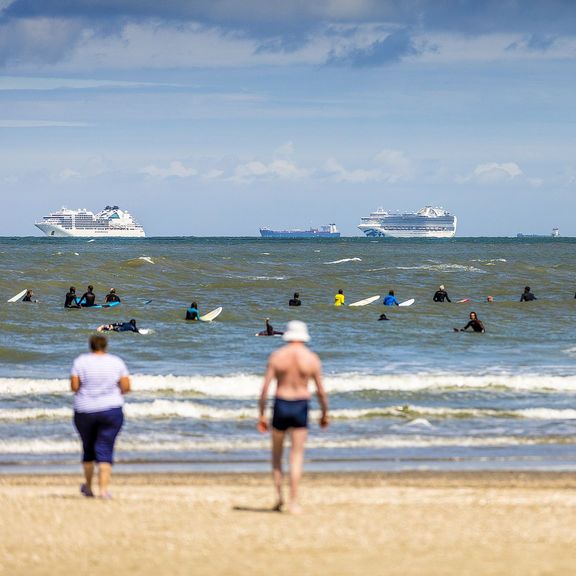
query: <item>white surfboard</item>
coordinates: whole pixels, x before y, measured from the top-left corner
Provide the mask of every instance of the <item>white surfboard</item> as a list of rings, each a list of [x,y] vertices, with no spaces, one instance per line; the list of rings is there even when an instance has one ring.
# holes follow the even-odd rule
[[[350,304],[349,306],[351,307],[355,307],[364,306],[376,301],[380,298],[380,295],[375,295],[377,296],[370,297]]]
[[[219,316],[222,311],[222,307],[219,307],[214,310],[213,310],[202,316],[200,316],[199,320],[205,322],[210,322],[212,321]]]
[[[18,301],[22,298],[23,298],[27,291],[27,289],[24,289],[24,290],[14,296],[7,301],[9,303],[13,303]]]
[[[404,307],[410,306],[414,304],[415,300],[413,297],[412,299],[410,299],[400,303],[399,306]]]

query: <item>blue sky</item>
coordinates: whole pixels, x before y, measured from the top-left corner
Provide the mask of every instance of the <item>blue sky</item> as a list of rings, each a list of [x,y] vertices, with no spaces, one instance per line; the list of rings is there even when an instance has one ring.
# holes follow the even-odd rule
[[[360,217],[379,207],[413,211],[427,204],[442,206],[459,217],[459,236],[548,233],[557,225],[564,236],[576,235],[576,107],[576,3],[569,0],[164,0],[0,0],[0,147],[1,235],[36,235],[33,221],[62,206],[98,209],[113,203],[129,209],[152,235],[257,235],[259,226],[300,227],[336,222],[344,234],[355,236]]]

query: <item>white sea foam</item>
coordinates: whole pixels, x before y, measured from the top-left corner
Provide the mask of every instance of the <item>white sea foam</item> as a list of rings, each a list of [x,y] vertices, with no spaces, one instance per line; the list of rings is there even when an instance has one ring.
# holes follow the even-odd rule
[[[351,373],[325,377],[325,384],[329,393],[350,393],[364,391],[397,391],[404,392],[455,389],[483,389],[498,388],[512,390],[529,390],[563,392],[576,392],[576,375],[568,376],[534,375],[514,375],[502,374],[478,376],[470,376],[451,373],[443,374],[422,374],[368,375]],[[220,397],[253,398],[258,396],[262,382],[262,375],[245,374],[223,376],[133,375],[133,390],[137,392],[154,393],[164,391]],[[8,396],[34,394],[69,394],[69,381],[65,379],[0,378],[0,396]]]
[[[362,259],[357,257],[352,257],[354,258],[346,258],[334,261],[326,262],[324,263],[327,264],[338,264],[347,262],[358,261],[362,261]]]
[[[487,272],[479,268],[472,266],[456,264],[423,264],[425,265],[409,266],[399,266],[395,269],[402,270],[427,270],[431,271],[452,272],[461,272],[461,271],[485,274]]]
[[[553,437],[524,438],[515,436],[481,437],[441,437],[410,435],[391,435],[359,438],[340,438],[316,436],[310,438],[306,446],[311,449],[396,449],[446,447],[511,447],[558,443],[558,439]],[[246,438],[211,438],[207,440],[202,438],[173,438],[164,441],[156,439],[152,436],[136,436],[122,435],[116,445],[118,455],[124,452],[188,452],[207,451],[223,453],[235,453],[245,451],[261,451],[265,454],[269,449],[269,437],[263,436],[254,439]],[[17,454],[30,455],[53,454],[71,454],[80,452],[80,441],[39,438],[37,439],[0,439],[0,454]],[[571,439],[566,438],[561,441],[565,444],[574,444]]]
[[[549,420],[576,420],[576,409],[553,409],[540,407],[518,410],[504,410],[473,408],[453,408],[404,405],[358,409],[338,409],[330,411],[331,418],[335,420],[354,420],[372,418],[402,418],[411,426],[431,426],[429,419],[467,419],[490,418],[507,418]],[[124,408],[126,415],[131,419],[166,419],[173,418],[207,420],[224,420],[235,421],[256,419],[256,404],[235,408],[222,408],[188,400],[171,400],[159,399],[151,402],[127,402]],[[68,407],[59,408],[40,408],[4,409],[0,410],[0,421],[53,420],[66,420],[72,418],[72,409]],[[311,417],[314,421],[320,417],[320,411],[312,410]]]

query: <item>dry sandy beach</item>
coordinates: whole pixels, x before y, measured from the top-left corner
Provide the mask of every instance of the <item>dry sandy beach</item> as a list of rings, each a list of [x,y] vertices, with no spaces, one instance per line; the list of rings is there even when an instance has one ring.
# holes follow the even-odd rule
[[[0,476],[0,573],[8,575],[65,574],[81,575],[166,574],[243,574],[284,576],[301,574],[474,575],[567,575],[576,573],[576,473],[415,473],[389,474],[307,474],[301,487],[305,515],[293,516],[266,511],[274,499],[269,475],[184,475],[115,475],[113,501],[81,498],[78,491],[81,476]]]

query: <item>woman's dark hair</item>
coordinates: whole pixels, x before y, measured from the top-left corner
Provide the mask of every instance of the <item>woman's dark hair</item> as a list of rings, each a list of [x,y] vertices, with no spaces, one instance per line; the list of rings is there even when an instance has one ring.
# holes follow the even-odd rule
[[[90,336],[89,345],[92,352],[99,352],[107,350],[107,340],[105,336],[98,334]]]
[[[192,302],[191,306],[192,308],[196,308],[198,307],[197,302],[193,301],[195,302]]]
[[[297,292],[294,293],[294,297],[295,299],[299,298],[299,293]]]
[[[89,291],[93,291],[93,286],[91,285],[89,285],[88,288]]]
[[[389,292],[390,293],[388,294],[393,296],[394,294],[394,290],[390,290]]]

